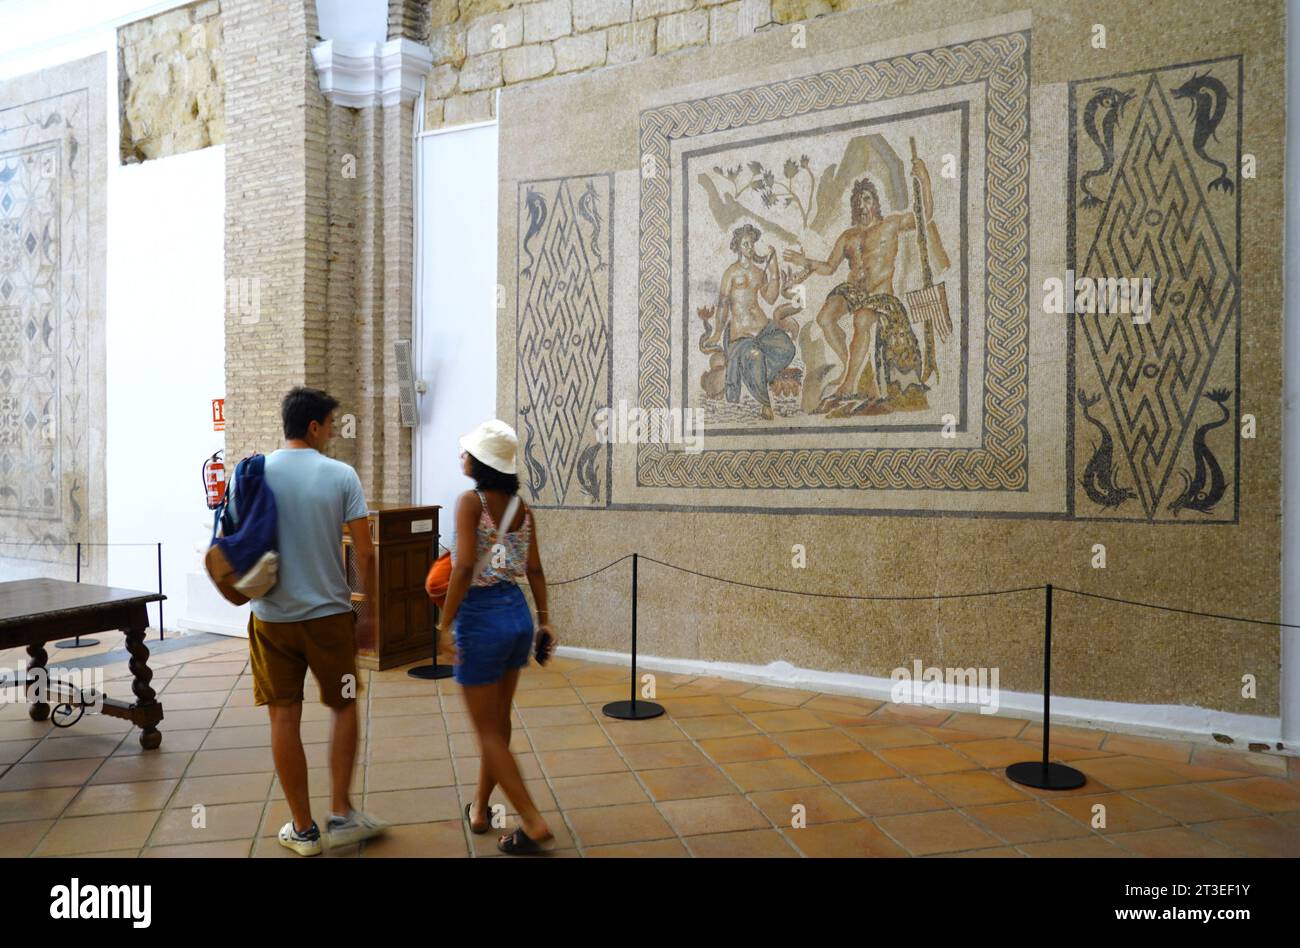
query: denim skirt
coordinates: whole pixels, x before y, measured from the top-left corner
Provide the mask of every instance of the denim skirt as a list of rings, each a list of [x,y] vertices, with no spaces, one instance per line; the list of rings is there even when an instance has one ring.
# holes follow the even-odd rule
[[[527,665],[534,638],[533,620],[526,599],[517,584],[505,581],[482,587],[470,587],[457,612],[454,622],[455,641],[458,652],[458,663],[454,668],[454,679],[461,684],[470,686],[489,684],[500,680],[507,670],[521,668]]]

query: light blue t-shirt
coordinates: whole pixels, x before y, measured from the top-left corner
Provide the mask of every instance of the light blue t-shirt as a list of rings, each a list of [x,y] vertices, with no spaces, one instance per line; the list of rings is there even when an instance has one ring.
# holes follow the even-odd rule
[[[267,622],[299,622],[350,611],[350,591],[342,563],[341,544],[343,524],[368,515],[361,482],[353,467],[310,448],[293,449],[281,448],[267,456],[264,469],[265,482],[274,494],[277,510],[278,582],[266,596],[252,601],[251,609],[258,618]]]

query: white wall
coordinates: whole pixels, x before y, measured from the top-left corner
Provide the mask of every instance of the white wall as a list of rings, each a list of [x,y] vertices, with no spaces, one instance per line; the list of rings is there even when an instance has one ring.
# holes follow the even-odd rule
[[[427,133],[417,140],[417,249],[417,264],[416,377],[427,382],[429,391],[417,399],[420,422],[415,439],[414,492],[416,504],[441,504],[439,529],[443,542],[449,545],[453,527],[454,499],[474,484],[460,471],[458,437],[496,413],[497,124],[490,123],[446,132]]]
[[[58,0],[5,0],[0,5],[0,79],[14,76],[102,52],[107,55],[105,145],[107,162],[106,403],[101,407],[106,433],[108,543],[142,543],[141,547],[109,547],[108,583],[133,588],[156,589],[158,577],[156,542],[163,542],[164,619],[169,631],[186,623],[210,628],[213,616],[237,629],[244,625],[240,613],[215,596],[205,578],[196,586],[189,575],[208,539],[211,517],[204,502],[200,473],[202,461],[222,445],[222,436],[211,429],[209,400],[224,395],[224,148],[220,146],[138,165],[118,166],[117,26],[183,4],[184,0]],[[0,560],[4,579],[53,574],[50,565]],[[204,607],[209,595],[217,600],[211,615]],[[158,624],[157,607],[151,607],[151,623]]]
[[[209,541],[212,516],[205,504],[200,470],[205,459],[223,446],[223,435],[212,428],[210,400],[224,396],[224,145],[110,170],[108,199],[107,446],[109,544],[162,542],[166,625],[174,628],[193,611],[203,615],[202,602],[190,608],[187,574],[201,569],[201,556]],[[156,549],[111,547],[108,579],[111,585],[156,587]],[[237,611],[227,606],[230,624],[241,625]]]
[[[388,38],[388,5],[386,0],[316,0],[319,33],[323,41],[333,39],[348,42],[384,43]]]

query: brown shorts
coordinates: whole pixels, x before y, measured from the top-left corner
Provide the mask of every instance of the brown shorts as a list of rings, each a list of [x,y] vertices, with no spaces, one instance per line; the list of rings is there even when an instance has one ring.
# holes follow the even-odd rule
[[[322,703],[333,708],[343,708],[360,694],[361,686],[357,668],[354,629],[356,621],[355,612],[350,611],[301,622],[276,623],[265,622],[250,614],[248,629],[249,647],[256,705],[283,705],[303,702],[306,670],[310,668],[319,685]]]

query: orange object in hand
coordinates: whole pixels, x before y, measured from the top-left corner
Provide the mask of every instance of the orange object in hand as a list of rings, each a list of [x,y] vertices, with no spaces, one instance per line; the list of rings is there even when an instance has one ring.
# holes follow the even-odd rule
[[[427,576],[425,585],[426,591],[435,604],[441,609],[445,606],[446,598],[448,592],[452,568],[451,555],[447,552],[438,557],[431,567]]]

